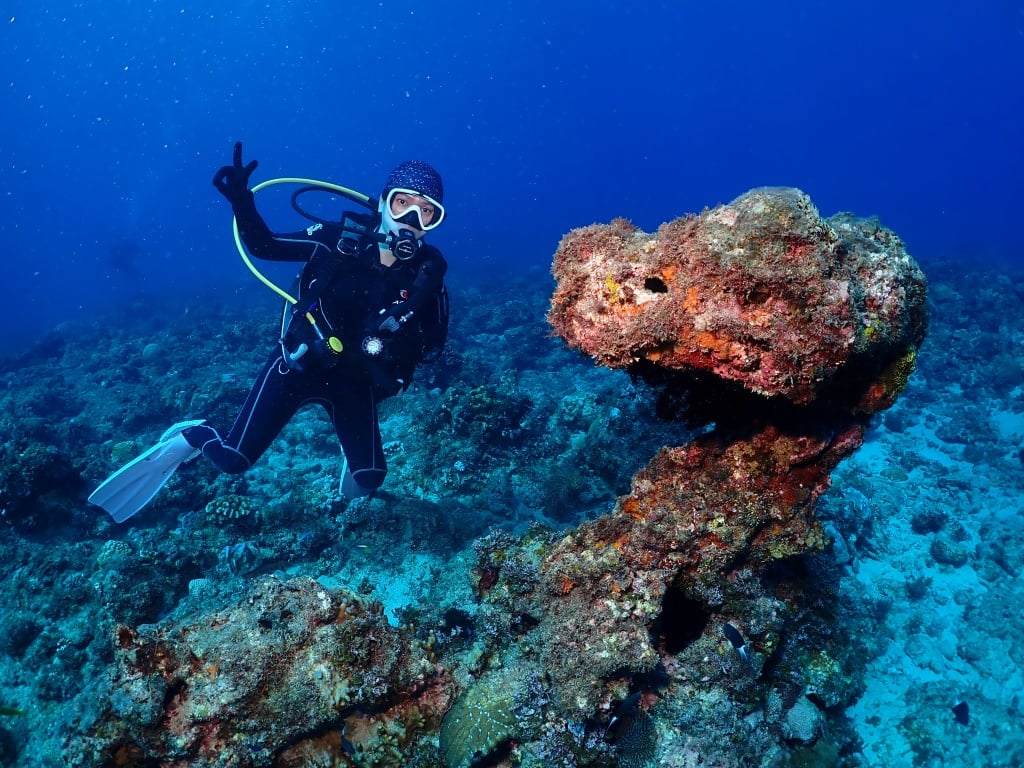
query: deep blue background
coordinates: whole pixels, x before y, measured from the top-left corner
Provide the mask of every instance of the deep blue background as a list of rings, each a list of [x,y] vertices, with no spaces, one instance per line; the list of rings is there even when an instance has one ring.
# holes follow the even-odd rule
[[[807,191],[825,216],[843,210],[881,217],[921,259],[1024,260],[1021,208],[1024,165],[1024,5],[1018,2],[815,2],[788,0],[721,3],[673,2],[350,2],[262,3],[115,0],[45,3],[17,0],[5,10],[0,34],[3,80],[0,95],[0,172],[2,176],[0,354],[8,354],[58,323],[160,292],[186,312],[194,303],[265,291],[246,273],[231,244],[229,210],[209,182],[237,139],[260,164],[253,181],[287,174],[329,179],[376,195],[389,168],[408,157],[424,158],[443,172],[450,220],[431,238],[450,258],[453,279],[546,267],[562,233],[573,227],[624,215],[648,230],[675,216],[727,201],[756,185],[793,185]],[[299,224],[277,194],[260,195],[273,227]]]

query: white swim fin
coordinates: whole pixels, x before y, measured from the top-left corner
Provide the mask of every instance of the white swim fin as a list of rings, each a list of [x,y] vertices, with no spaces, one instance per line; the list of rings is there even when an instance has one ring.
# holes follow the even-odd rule
[[[147,504],[172,476],[180,464],[192,460],[200,454],[200,450],[188,444],[182,434],[185,429],[202,424],[204,419],[177,423],[165,432],[158,443],[111,475],[89,496],[88,501],[104,509],[119,523],[129,519]]]

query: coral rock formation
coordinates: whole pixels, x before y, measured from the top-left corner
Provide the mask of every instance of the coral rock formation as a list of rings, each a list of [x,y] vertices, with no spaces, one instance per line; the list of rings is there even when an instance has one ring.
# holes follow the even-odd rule
[[[685,446],[663,448],[633,480],[632,492],[618,501],[614,513],[583,525],[556,544],[541,566],[545,586],[550,595],[539,635],[546,642],[541,653],[549,659],[549,671],[565,707],[582,715],[597,706],[603,680],[617,671],[648,672],[659,658],[652,644],[651,624],[663,609],[663,598],[669,586],[691,590],[695,585],[727,581],[730,573],[740,568],[762,568],[775,560],[823,548],[825,537],[812,512],[813,503],[828,487],[830,469],[862,443],[863,430],[855,425],[842,433],[814,438],[787,435],[770,426],[743,440],[729,440],[714,432]],[[590,678],[579,675],[579,658],[588,658]]]
[[[560,242],[553,269],[558,285],[548,317],[555,331],[569,343],[608,367],[643,372],[645,362],[663,371],[704,372],[765,396],[781,396],[796,404],[807,404],[831,389],[840,386],[843,406],[871,411],[889,407],[898,391],[900,375],[890,375],[893,384],[872,394],[866,391],[894,363],[906,369],[908,352],[920,344],[926,329],[925,278],[898,238],[875,222],[843,214],[823,221],[807,196],[795,189],[762,187],[703,214],[667,222],[652,236],[621,219],[572,231]]]
[[[613,514],[583,525],[559,542],[541,566],[548,599],[539,635],[562,706],[582,716],[599,705],[603,682],[614,674],[650,672],[658,658],[649,631],[671,586],[691,595],[728,590],[731,576],[741,568],[761,572],[774,561],[823,548],[826,539],[813,513],[814,502],[828,488],[830,470],[862,444],[866,415],[891,406],[909,376],[927,325],[925,278],[898,238],[875,222],[842,215],[823,221],[806,195],[794,189],[755,189],[728,205],[665,224],[652,237],[622,220],[575,230],[562,239],[552,268],[559,283],[548,316],[558,335],[606,366],[628,370],[661,387],[691,420],[716,427],[685,446],[664,448],[634,479],[631,494],[620,499]],[[579,675],[578,658],[588,658],[589,678]]]

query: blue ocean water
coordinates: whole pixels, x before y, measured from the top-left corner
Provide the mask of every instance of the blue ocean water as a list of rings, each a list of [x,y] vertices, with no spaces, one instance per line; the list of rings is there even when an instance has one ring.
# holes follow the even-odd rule
[[[646,230],[763,185],[799,186],[826,216],[842,210],[878,218],[902,237],[931,280],[933,325],[909,389],[894,409],[879,418],[864,449],[838,469],[823,514],[848,550],[844,585],[877,611],[865,690],[850,712],[869,766],[970,764],[1008,741],[1001,764],[1022,765],[1021,616],[1005,610],[1024,596],[1022,323],[1024,247],[1019,211],[1024,195],[1024,3],[917,2],[555,3],[177,3],[129,0],[44,4],[14,0],[0,17],[4,86],[0,94],[0,175],[2,179],[0,359],[4,404],[0,500],[0,551],[13,566],[0,596],[0,704],[29,711],[27,716],[0,714],[0,763],[62,765],[58,748],[100,708],[111,621],[152,622],[237,588],[230,578],[343,563],[323,580],[352,587],[365,579],[390,614],[442,590],[440,573],[469,571],[468,541],[491,526],[525,528],[531,520],[563,526],[602,513],[664,437],[641,393],[587,361],[574,366],[542,344],[551,255],[567,230],[622,215]],[[452,330],[467,366],[445,396],[517,397],[516,408],[550,417],[519,442],[494,429],[491,456],[459,452],[481,437],[467,415],[451,445],[417,444],[415,418],[437,415],[425,396],[393,405],[383,420],[399,510],[371,507],[356,521],[336,513],[337,447],[319,412],[300,415],[250,476],[236,484],[195,465],[131,526],[115,526],[83,499],[117,457],[140,450],[168,424],[215,404],[219,418],[231,418],[273,336],[278,302],[244,269],[231,238],[229,208],[210,182],[238,140],[259,164],[253,181],[294,175],[335,182],[376,195],[388,170],[407,157],[428,160],[444,174],[449,220],[428,238],[448,257],[456,314]],[[301,225],[280,189],[260,193],[259,206],[277,230]],[[590,450],[585,485],[565,475],[546,485],[569,445]],[[206,504],[247,497],[258,512],[210,522]],[[258,552],[260,563],[225,574],[217,553]],[[664,754],[686,728],[658,712]],[[948,705],[961,698],[972,702],[971,727],[955,726]],[[12,522],[16,489],[25,496],[54,488],[56,499],[20,500],[25,520]],[[94,317],[105,318],[96,352],[86,334]],[[624,460],[623,434],[647,441]],[[465,499],[475,517],[456,518],[454,499]],[[391,548],[393,529],[417,549]],[[152,339],[165,359],[140,354]],[[106,392],[125,412],[102,410]],[[285,282],[290,270],[266,271]]]
[[[280,175],[322,178],[376,194],[389,167],[410,156],[432,161],[444,174],[451,220],[437,237],[456,273],[496,277],[548,262],[561,234],[573,227],[625,215],[643,228],[732,198],[756,185],[791,185],[807,191],[825,216],[843,210],[876,216],[902,236],[918,259],[936,255],[967,260],[1019,259],[1023,244],[1018,219],[1024,173],[1024,47],[1022,7],[1012,2],[729,3],[498,2],[485,4],[386,2],[351,4],[109,2],[33,3],[16,0],[6,5],[0,34],[5,82],[0,94],[0,168],[4,193],[1,278],[9,290],[4,304],[0,348],[7,355],[60,321],[120,305],[132,296],[159,293],[187,302],[256,289],[233,254],[227,208],[208,182],[238,139],[261,164],[256,181]]]

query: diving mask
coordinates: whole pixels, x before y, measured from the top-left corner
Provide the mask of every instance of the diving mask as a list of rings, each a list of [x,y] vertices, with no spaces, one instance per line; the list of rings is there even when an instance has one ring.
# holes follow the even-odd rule
[[[427,232],[437,227],[445,218],[445,210],[442,204],[434,198],[411,189],[398,187],[389,190],[381,210],[386,229],[394,232],[401,228],[407,228]]]

